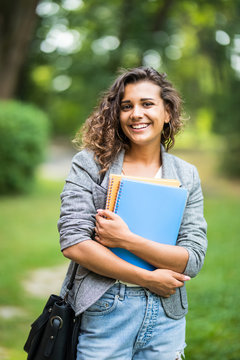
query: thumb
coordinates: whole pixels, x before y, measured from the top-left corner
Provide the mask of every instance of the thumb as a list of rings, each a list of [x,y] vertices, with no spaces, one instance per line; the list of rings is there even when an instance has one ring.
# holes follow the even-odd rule
[[[113,212],[109,210],[103,209],[97,209],[97,211],[98,215],[99,215],[106,218],[110,219],[114,219],[116,216],[117,215]]]
[[[179,280],[180,281],[188,281],[192,279],[188,276],[180,273],[175,272],[174,275],[175,279]]]

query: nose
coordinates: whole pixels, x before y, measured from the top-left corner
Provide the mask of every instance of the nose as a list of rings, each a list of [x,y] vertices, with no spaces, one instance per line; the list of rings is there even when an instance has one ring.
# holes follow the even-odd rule
[[[132,111],[130,115],[130,118],[133,120],[138,120],[142,118],[143,116],[143,112],[141,108],[142,107],[136,106],[135,105],[132,109]]]

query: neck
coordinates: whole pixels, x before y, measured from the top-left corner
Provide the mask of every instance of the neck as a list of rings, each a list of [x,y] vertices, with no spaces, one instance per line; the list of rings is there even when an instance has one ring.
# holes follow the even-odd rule
[[[146,166],[150,165],[155,164],[159,167],[161,166],[161,149],[160,144],[158,144],[154,146],[138,146],[134,144],[131,147],[127,152],[125,156],[125,161],[127,162],[131,162],[140,163]]]

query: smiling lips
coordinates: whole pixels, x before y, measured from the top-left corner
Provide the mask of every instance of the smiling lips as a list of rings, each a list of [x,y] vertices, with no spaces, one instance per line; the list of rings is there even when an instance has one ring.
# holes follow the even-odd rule
[[[142,124],[144,123],[142,123],[140,124],[133,124],[129,126],[133,129],[140,130],[138,129],[142,129],[146,128],[151,124],[147,123]]]

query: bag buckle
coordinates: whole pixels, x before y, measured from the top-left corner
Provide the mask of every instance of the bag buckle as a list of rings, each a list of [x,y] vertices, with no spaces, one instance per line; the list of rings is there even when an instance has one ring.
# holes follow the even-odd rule
[[[60,324],[58,328],[61,329],[63,325],[63,321],[61,317],[59,316],[54,316],[50,318],[50,323],[53,328],[53,324],[54,320],[59,320]]]

